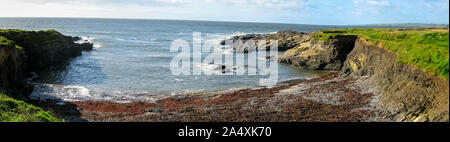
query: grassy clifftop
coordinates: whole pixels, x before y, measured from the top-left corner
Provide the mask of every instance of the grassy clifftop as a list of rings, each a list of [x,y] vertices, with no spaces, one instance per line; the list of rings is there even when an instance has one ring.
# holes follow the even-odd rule
[[[51,42],[57,40],[65,39],[68,38],[55,30],[39,31],[30,31],[15,29],[0,29],[0,44],[17,44],[16,48],[23,50],[23,47],[35,48],[38,46],[42,46],[48,43],[45,42]]]
[[[42,110],[42,109],[26,103],[25,102],[16,100],[6,96],[7,95],[0,94],[0,122],[60,122],[60,120],[52,116],[52,114],[53,113]]]
[[[90,44],[84,45],[76,44],[74,41],[76,38],[70,36],[66,36],[54,30],[38,31],[29,31],[14,29],[0,29],[0,36],[14,42],[18,47],[22,47],[27,57],[25,70],[28,71],[37,72],[41,70],[49,67],[55,64],[61,63],[73,57],[78,56],[82,54],[82,48],[86,46],[90,46]]]
[[[53,40],[58,39],[66,37],[65,36],[55,30],[37,31],[30,31],[15,29],[0,29],[0,35],[7,37],[12,40],[18,42],[35,43],[39,43],[40,41]]]
[[[448,81],[449,79],[449,31],[447,28],[443,29],[392,29],[377,28],[373,29],[337,29],[323,30],[313,34],[313,38],[319,40],[329,40],[341,35],[355,35],[368,41],[372,44],[388,49],[393,52],[398,56],[400,62],[406,64],[411,64],[423,69],[426,71],[442,76]]]

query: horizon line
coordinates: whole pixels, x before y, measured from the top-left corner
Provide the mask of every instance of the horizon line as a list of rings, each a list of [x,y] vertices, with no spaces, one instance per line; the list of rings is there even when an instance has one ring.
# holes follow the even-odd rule
[[[276,24],[297,25],[305,25],[326,26],[363,26],[380,25],[401,24],[407,24],[428,25],[449,25],[449,23],[377,23],[357,24],[343,24],[339,25],[323,24],[315,24],[295,23],[275,22],[264,22],[244,21],[229,21],[209,20],[200,20],[192,19],[194,20],[188,19],[172,19],[152,18],[131,18],[111,17],[110,18],[104,17],[0,17],[1,18],[34,18],[63,19],[101,19],[122,20],[157,20],[178,21],[188,21],[207,22],[211,22],[240,23],[245,23],[266,24]]]

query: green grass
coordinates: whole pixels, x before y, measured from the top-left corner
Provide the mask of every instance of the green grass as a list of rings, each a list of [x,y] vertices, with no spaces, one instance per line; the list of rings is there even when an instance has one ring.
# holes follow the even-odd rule
[[[20,45],[15,48],[22,49],[21,47],[31,48],[38,47],[45,45],[46,42],[58,42],[66,39],[67,37],[60,33],[55,30],[39,31],[30,31],[15,29],[0,29],[0,37],[7,38],[6,40],[10,40],[15,42],[15,44]]]
[[[62,121],[56,118],[55,118],[51,112],[45,111],[40,108],[34,106],[26,103],[25,102],[16,100],[7,96],[3,94],[0,94],[0,122],[60,122]]]
[[[44,40],[52,40],[62,38],[66,37],[65,36],[55,30],[37,31],[30,31],[15,29],[0,29],[0,36],[3,36],[9,38],[9,39],[17,42],[17,40],[23,40],[27,37],[31,37],[28,40],[36,42]]]
[[[10,40],[2,36],[0,36],[0,45],[7,46],[12,46],[14,44],[13,41]]]
[[[314,39],[323,40],[329,40],[340,35],[355,35],[369,41],[374,45],[381,45],[381,47],[388,49],[397,55],[400,63],[411,64],[427,71],[443,77],[448,81],[449,79],[449,32],[447,28],[443,29],[398,29],[376,28],[371,29],[340,29],[322,30],[312,35]]]
[[[14,45],[16,44],[12,41],[2,36],[0,36],[0,47],[9,47],[13,46],[21,51],[23,50],[23,48],[17,45]]]

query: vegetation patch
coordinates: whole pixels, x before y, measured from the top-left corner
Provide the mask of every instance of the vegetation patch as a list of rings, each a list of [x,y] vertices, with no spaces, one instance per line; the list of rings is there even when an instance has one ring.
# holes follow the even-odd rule
[[[21,51],[23,50],[23,48],[17,45],[14,45],[16,44],[12,41],[6,38],[7,37],[0,36],[0,47],[9,47],[13,46]]]
[[[355,35],[369,41],[371,44],[380,46],[394,52],[398,57],[400,63],[415,65],[424,70],[444,77],[448,82],[449,78],[449,32],[448,28],[440,29],[399,29],[377,28],[372,28],[370,29],[334,29],[322,30],[313,34],[313,38],[319,40],[331,40],[340,35]]]
[[[2,36],[0,36],[0,45],[9,46],[13,44],[14,43],[10,40],[9,40],[6,38]]]
[[[34,106],[26,103],[25,102],[16,100],[7,96],[3,94],[0,94],[0,122],[60,122],[62,121],[56,118],[55,118],[51,112],[45,111],[40,108]]]
[[[55,30],[39,31],[28,31],[16,29],[0,29],[0,37],[2,37],[11,42],[13,41],[18,45],[22,47],[31,47],[29,48],[38,47],[44,45],[48,42],[59,42],[54,40],[62,40],[66,38],[67,37],[63,35]],[[2,38],[0,38],[1,42]]]

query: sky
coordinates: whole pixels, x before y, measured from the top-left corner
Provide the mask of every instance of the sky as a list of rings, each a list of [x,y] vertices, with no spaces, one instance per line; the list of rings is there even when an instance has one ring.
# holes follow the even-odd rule
[[[445,24],[449,24],[449,0],[0,0],[0,17],[67,17],[100,18],[120,18],[143,19],[166,19],[189,20],[224,21],[247,22],[282,23],[333,25],[379,24],[380,23],[424,23]]]

